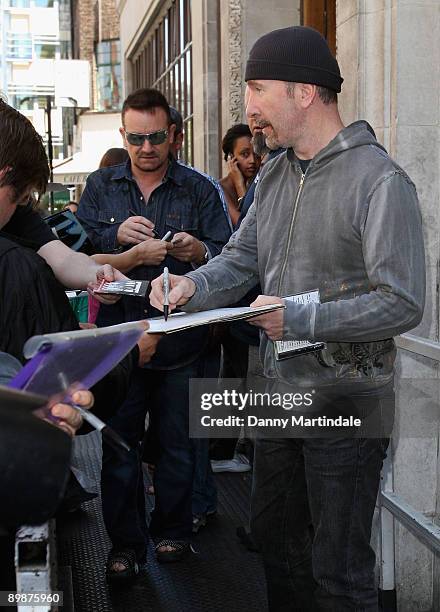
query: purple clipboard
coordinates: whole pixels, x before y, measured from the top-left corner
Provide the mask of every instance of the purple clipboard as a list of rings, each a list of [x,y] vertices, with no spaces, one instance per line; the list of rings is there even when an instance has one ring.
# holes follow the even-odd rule
[[[135,345],[145,330],[145,324],[141,321],[137,321],[104,328],[81,330],[36,336],[29,339],[24,346],[24,356],[30,360],[10,383],[10,387],[44,395],[48,397],[70,394],[76,389],[88,389],[105,376]]]

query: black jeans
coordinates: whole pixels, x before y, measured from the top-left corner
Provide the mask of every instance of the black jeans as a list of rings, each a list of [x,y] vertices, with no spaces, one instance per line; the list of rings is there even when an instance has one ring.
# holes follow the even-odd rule
[[[123,455],[104,444],[101,483],[102,506],[104,522],[114,549],[129,548],[134,549],[140,562],[145,561],[149,533],[156,539],[168,538],[187,541],[192,531],[192,488],[194,468],[194,450],[189,438],[188,393],[189,378],[199,376],[200,364],[198,360],[189,365],[172,371],[156,371],[137,369],[134,373],[128,396],[118,413],[108,423],[135,448],[130,454]],[[145,503],[145,489],[141,461],[142,453],[141,442],[144,435],[146,410],[154,410],[154,431],[158,439],[158,448],[154,475],[155,505],[149,529],[147,525]]]
[[[254,477],[251,508],[251,521],[252,533],[262,552],[267,583],[270,612],[292,611],[311,612],[321,610],[336,612],[352,611],[363,612],[378,612],[377,591],[374,580],[375,555],[370,545],[371,527],[378,490],[381,470],[389,442],[387,438],[364,439],[328,438],[277,439],[256,439]],[[385,409],[394,412],[394,394],[388,390]]]

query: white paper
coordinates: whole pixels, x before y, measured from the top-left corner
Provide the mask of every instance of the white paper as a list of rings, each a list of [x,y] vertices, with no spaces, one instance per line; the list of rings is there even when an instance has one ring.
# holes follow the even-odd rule
[[[232,321],[242,319],[246,319],[257,315],[285,307],[281,304],[273,304],[254,308],[248,307],[226,308],[215,309],[193,313],[176,313],[169,316],[167,322],[163,319],[149,319],[150,328],[147,333],[172,333],[199,326],[214,323]]]

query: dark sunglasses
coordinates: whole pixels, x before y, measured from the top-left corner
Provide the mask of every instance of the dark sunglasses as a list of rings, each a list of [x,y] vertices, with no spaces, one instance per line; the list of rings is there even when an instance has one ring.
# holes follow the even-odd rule
[[[168,135],[168,130],[164,129],[150,133],[146,134],[142,134],[126,132],[125,133],[126,138],[129,144],[136,146],[142,146],[145,140],[147,140],[153,145],[159,145],[164,143]]]

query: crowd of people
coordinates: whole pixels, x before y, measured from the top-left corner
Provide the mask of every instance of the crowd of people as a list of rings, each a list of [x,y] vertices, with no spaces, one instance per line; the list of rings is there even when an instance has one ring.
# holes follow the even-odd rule
[[[128,94],[121,111],[123,148],[109,150],[98,169],[89,176],[76,213],[96,252],[91,257],[72,251],[56,238],[35,211],[34,195],[44,193],[49,175],[43,144],[28,120],[0,101],[0,274],[3,278],[1,304],[0,365],[3,383],[24,363],[23,344],[32,335],[80,328],[65,296],[64,287],[93,289],[102,280],[130,278],[151,282],[149,299],[100,297],[90,310],[93,324],[105,326],[163,315],[163,268],[170,270],[170,308],[191,311],[235,305],[281,304],[285,307],[221,329],[196,328],[168,336],[144,335],[128,356],[98,386],[74,399],[98,413],[134,450],[124,456],[103,442],[101,482],[102,513],[112,548],[106,561],[107,581],[128,587],[140,570],[148,571],[147,544],[152,538],[159,563],[181,561],[191,552],[191,539],[218,509],[213,469],[250,470],[249,459],[237,452],[237,438],[217,445],[211,466],[209,442],[189,437],[189,380],[196,378],[247,378],[250,356],[259,351],[267,385],[274,390],[278,383],[325,392],[326,402],[339,411],[366,401],[392,416],[394,408],[393,371],[395,348],[392,337],[416,326],[423,315],[425,279],[421,218],[415,188],[409,177],[387,154],[365,121],[343,126],[336,99],[344,80],[323,36],[308,27],[291,27],[267,33],[255,42],[246,64],[245,124],[234,125],[226,132],[221,145],[228,171],[220,182],[179,160],[184,134],[182,118],[157,89],[140,89]],[[371,526],[383,460],[389,443],[389,432],[371,437],[292,437],[255,439],[250,530],[264,565],[270,611],[379,610],[374,576],[375,556],[370,544]],[[81,433],[81,420],[68,404],[52,407],[58,425],[37,423],[48,432]],[[326,349],[278,361],[274,346],[280,340],[325,342]],[[146,521],[144,464],[150,465],[155,501],[150,520]],[[285,297],[319,289],[321,302],[300,304]],[[0,508],[0,524],[9,543],[17,523]],[[65,491],[67,477],[60,480],[57,498],[41,521],[54,512]]]

